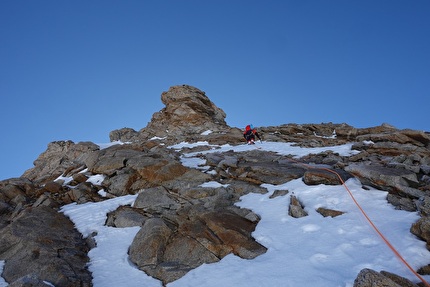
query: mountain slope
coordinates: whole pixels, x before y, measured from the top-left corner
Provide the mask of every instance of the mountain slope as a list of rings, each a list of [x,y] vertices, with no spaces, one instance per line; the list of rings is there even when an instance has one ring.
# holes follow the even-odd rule
[[[166,108],[155,114],[148,126],[138,131],[127,128],[110,132],[112,144],[76,143],[64,141],[50,143],[47,150],[35,161],[35,167],[25,172],[23,177],[0,182],[1,241],[0,260],[4,260],[3,277],[9,283],[32,280],[41,284],[46,281],[58,286],[79,286],[84,285],[115,286],[145,283],[149,286],[194,286],[208,280],[216,285],[294,286],[301,285],[324,286],[341,285],[352,286],[355,277],[363,269],[354,286],[364,286],[370,280],[394,280],[392,275],[373,273],[365,268],[384,269],[416,281],[418,277],[403,267],[371,229],[335,175],[324,169],[337,171],[371,217],[413,266],[423,274],[427,274],[429,254],[425,247],[428,240],[428,200],[430,165],[429,135],[418,131],[397,129],[388,125],[358,130],[346,124],[295,124],[258,128],[265,141],[253,145],[243,145],[242,130],[225,125],[225,112],[215,106],[203,92],[193,87],[184,85],[173,87],[161,95]],[[13,227],[19,229],[19,222],[32,222],[31,212],[39,212],[54,222],[71,219],[83,237],[77,244],[90,252],[76,261],[76,252],[50,234],[54,227],[41,225],[36,232],[14,234],[15,238],[5,231]],[[60,253],[66,262],[76,262],[70,275],[52,260]],[[50,247],[51,254],[41,247],[11,244],[16,241],[35,240]],[[23,259],[18,254],[28,254],[25,268],[18,272],[10,272]]]

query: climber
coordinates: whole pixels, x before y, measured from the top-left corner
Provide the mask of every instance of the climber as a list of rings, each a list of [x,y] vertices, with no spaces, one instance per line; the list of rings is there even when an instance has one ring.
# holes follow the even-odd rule
[[[244,137],[248,144],[254,144],[255,138],[256,135],[261,142],[261,139],[258,133],[254,128],[252,124],[248,125],[247,125],[243,134]]]

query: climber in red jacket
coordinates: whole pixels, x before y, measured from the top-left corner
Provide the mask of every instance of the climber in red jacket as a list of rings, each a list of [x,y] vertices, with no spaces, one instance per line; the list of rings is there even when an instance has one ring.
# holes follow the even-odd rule
[[[254,144],[255,138],[256,135],[261,142],[261,139],[258,133],[254,128],[252,124],[248,125],[247,125],[243,134],[244,137],[248,144]]]

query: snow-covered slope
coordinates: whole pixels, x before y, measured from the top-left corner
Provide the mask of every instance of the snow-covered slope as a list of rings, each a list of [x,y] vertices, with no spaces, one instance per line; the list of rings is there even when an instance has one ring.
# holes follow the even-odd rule
[[[169,287],[192,286],[352,286],[355,278],[361,269],[370,268],[378,271],[385,270],[408,278],[415,282],[419,281],[393,253],[370,226],[352,200],[346,189],[342,185],[334,186],[323,185],[313,186],[305,185],[300,178],[280,185],[262,184],[269,192],[265,194],[250,194],[243,196],[237,205],[251,209],[262,217],[252,236],[269,249],[266,253],[252,260],[246,260],[230,254],[217,263],[202,265],[178,280],[168,284]],[[93,275],[94,286],[161,286],[161,282],[136,269],[128,260],[127,249],[139,228],[115,228],[105,226],[106,213],[121,205],[131,204],[136,196],[129,195],[97,203],[71,204],[63,207],[61,211],[71,218],[80,232],[85,236],[95,231],[99,234],[95,238],[98,246],[91,250],[89,255],[91,259],[89,268]],[[363,189],[359,181],[351,178],[345,183],[356,199],[374,223],[411,266],[416,269],[430,262],[430,254],[425,246],[425,242],[419,240],[409,232],[410,226],[420,217],[415,213],[397,210],[386,202],[386,192],[370,188]],[[236,146],[214,146],[206,153],[233,150],[237,152],[257,149],[298,156],[329,150],[345,155],[355,154],[350,145],[346,145],[313,149],[295,147],[288,143],[263,142],[253,146],[244,145]],[[309,215],[301,218],[293,218],[288,215],[288,208],[291,193],[299,198]],[[183,164],[194,168],[205,169],[201,160],[191,153],[182,155]],[[345,214],[333,218],[322,216],[314,210],[320,206],[345,211]],[[289,190],[289,195],[269,198],[275,190]],[[193,147],[202,143],[183,143],[172,147],[179,150],[185,146]],[[221,183],[209,182],[204,185],[218,187]],[[426,280],[430,280],[430,276],[425,276]]]

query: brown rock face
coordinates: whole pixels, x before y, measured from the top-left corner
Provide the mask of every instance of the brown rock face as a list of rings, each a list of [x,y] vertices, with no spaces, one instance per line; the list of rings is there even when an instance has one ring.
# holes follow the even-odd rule
[[[183,276],[189,271],[205,263],[212,263],[220,260],[230,252],[242,258],[251,259],[266,252],[266,248],[254,240],[251,235],[257,224],[233,212],[225,210],[216,210],[193,216],[194,211],[188,210],[184,219],[178,216],[170,218],[168,224],[162,218],[153,218],[146,220],[142,228],[136,236],[129,250],[130,260],[146,273],[167,283],[171,282]]]
[[[166,128],[173,131],[177,128],[182,131],[191,129],[197,132],[201,131],[202,132],[208,129],[217,129],[221,126],[226,126],[225,118],[226,114],[219,108],[206,96],[204,92],[196,88],[186,85],[171,87],[167,92],[163,92],[161,96],[161,100],[167,106],[159,112],[154,114],[151,123],[147,128],[152,128],[152,125]]]
[[[76,144],[71,141],[56,141],[48,144],[47,150],[40,155],[34,162],[35,166],[24,173],[22,177],[26,178],[39,183],[45,183],[53,180],[68,169],[76,168],[83,165],[83,159],[89,154],[99,149],[99,148],[96,144],[89,142],[83,142]]]
[[[394,287],[417,287],[417,285],[405,278],[403,278],[389,272],[384,271],[378,272],[370,269],[364,268],[366,269],[361,270],[354,282],[353,287],[383,287],[387,286]]]
[[[215,132],[224,131],[229,128],[225,121],[226,113],[218,107],[206,96],[204,92],[194,87],[187,85],[172,86],[168,91],[162,93],[161,99],[165,106],[161,111],[154,113],[150,122],[146,127],[137,132],[133,131],[128,128],[112,131],[110,134],[110,140],[133,141],[147,139],[151,138],[155,136],[173,138],[176,140],[180,140],[197,135],[208,130]]]
[[[0,260],[7,260],[2,276],[11,283],[25,276],[31,275],[41,280],[45,280],[50,282],[57,286],[90,286],[92,278],[91,273],[87,270],[86,265],[89,260],[87,253],[89,249],[79,233],[74,227],[72,222],[62,214],[48,207],[39,207],[35,208],[29,208],[24,211],[11,223],[0,231]],[[31,285],[17,285],[16,286],[29,286]]]

